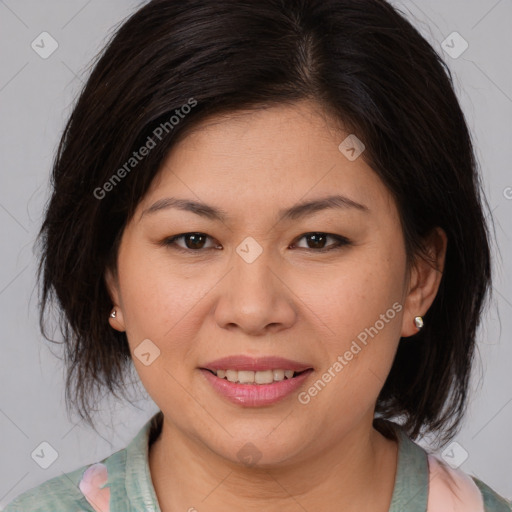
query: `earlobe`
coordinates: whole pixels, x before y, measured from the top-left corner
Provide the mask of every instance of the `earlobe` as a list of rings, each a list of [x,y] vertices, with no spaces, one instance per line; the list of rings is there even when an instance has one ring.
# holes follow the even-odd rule
[[[124,321],[121,308],[118,304],[120,303],[119,296],[119,290],[117,280],[112,273],[111,269],[106,269],[104,277],[106,286],[110,297],[113,303],[113,307],[110,312],[108,320],[111,327],[121,332],[125,331]]]
[[[109,322],[111,327],[121,332],[124,332],[125,330],[124,322],[121,309],[117,306],[114,306],[109,316]]]
[[[433,302],[437,294],[443,274],[448,240],[445,232],[442,228],[436,227],[430,233],[424,242],[425,246],[426,257],[417,256],[412,270],[409,290],[405,303],[401,336],[406,337],[414,335],[420,330],[423,325],[423,318],[417,318],[425,315]]]

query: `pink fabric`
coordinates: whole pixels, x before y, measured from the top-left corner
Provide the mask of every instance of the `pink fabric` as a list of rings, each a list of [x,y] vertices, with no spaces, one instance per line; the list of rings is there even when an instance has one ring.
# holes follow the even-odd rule
[[[104,486],[108,483],[108,474],[107,467],[101,463],[96,463],[88,467],[84,472],[81,480],[79,484],[80,491],[82,492],[89,503],[96,512],[110,512],[110,488]]]
[[[428,497],[427,512],[485,512],[482,494],[472,478],[459,469],[455,470],[429,453],[428,457],[429,471],[429,492]]]

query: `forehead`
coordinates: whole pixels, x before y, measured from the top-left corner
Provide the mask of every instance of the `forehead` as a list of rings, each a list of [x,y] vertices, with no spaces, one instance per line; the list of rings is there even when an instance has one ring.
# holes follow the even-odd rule
[[[340,145],[350,134],[343,130],[342,124],[328,115],[315,103],[305,101],[297,104],[273,106],[265,109],[249,110],[214,116],[195,126],[172,148],[162,165],[139,209],[139,215],[156,201],[164,202],[170,194],[175,198],[216,205],[226,213],[231,207],[255,208],[258,212],[265,206],[283,211],[282,206],[337,194],[373,209],[389,208],[389,193],[378,176],[364,160],[364,150],[359,158],[349,159],[346,152],[340,151]]]
[[[280,145],[282,152],[284,142],[288,147],[294,148],[288,139],[314,136],[315,139],[328,137],[338,139],[346,130],[341,120],[330,114],[317,102],[308,99],[290,103],[277,104],[266,106],[256,106],[252,108],[212,115],[185,129],[179,137],[176,146],[189,149],[201,147],[208,143],[215,143],[219,148],[229,143],[228,138],[237,138],[242,142],[251,138],[255,144],[257,139],[263,146],[271,150],[273,146]],[[230,148],[232,152],[236,152],[237,146]]]

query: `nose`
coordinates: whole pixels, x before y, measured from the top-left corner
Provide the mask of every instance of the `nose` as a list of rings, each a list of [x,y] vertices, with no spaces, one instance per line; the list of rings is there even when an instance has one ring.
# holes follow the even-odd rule
[[[286,276],[279,270],[279,266],[264,250],[261,255],[250,263],[236,253],[233,258],[233,268],[223,280],[217,291],[219,295],[215,312],[215,318],[218,325],[222,328],[230,330],[238,329],[249,335],[258,336],[264,335],[269,332],[275,333],[291,327],[297,319],[297,309],[293,293],[286,281]]]

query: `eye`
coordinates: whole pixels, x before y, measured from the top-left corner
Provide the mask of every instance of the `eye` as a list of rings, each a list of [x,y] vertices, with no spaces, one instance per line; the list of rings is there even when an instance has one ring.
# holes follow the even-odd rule
[[[343,236],[330,234],[321,232],[314,232],[310,233],[306,233],[297,240],[306,239],[308,243],[312,244],[314,248],[306,248],[306,250],[313,250],[313,252],[327,252],[341,247],[346,245],[350,245],[350,240]],[[325,247],[325,243],[328,238],[334,239],[335,243],[330,246]]]
[[[220,249],[221,245],[214,245],[210,247],[205,247],[205,241],[212,238],[203,233],[194,232],[190,233],[184,233],[164,239],[160,244],[167,247],[171,247],[176,250],[186,252],[200,252],[201,249]],[[306,233],[296,240],[306,239],[308,244],[314,247],[300,248],[316,252],[327,252],[351,244],[350,240],[345,237],[321,232]],[[325,247],[326,240],[330,238],[336,241],[329,246]],[[185,245],[184,247],[175,243],[179,240],[183,240]],[[294,247],[293,243],[290,247]]]
[[[197,233],[185,233],[173,236],[162,241],[162,245],[167,246],[171,246],[176,249],[182,251],[197,251],[204,248],[205,240],[210,238],[209,236],[203,233]],[[176,244],[176,240],[183,239],[185,242],[185,247],[180,246]],[[211,248],[216,248],[214,247],[208,247]]]

